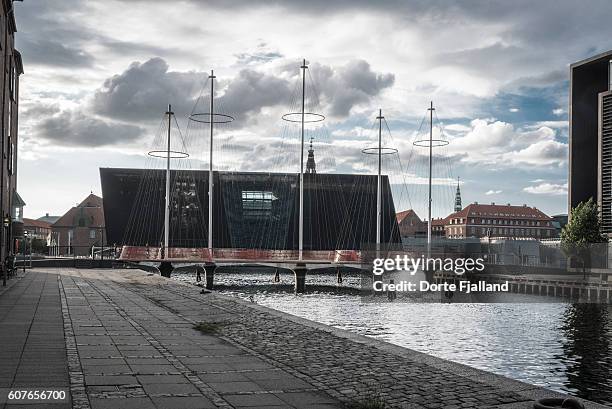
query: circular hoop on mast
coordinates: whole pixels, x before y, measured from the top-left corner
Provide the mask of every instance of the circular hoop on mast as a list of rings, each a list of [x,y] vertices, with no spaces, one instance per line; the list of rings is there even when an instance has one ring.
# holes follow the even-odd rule
[[[304,123],[312,123],[321,122],[326,119],[324,115],[316,113],[308,112],[304,112]],[[288,122],[301,123],[302,121],[302,112],[293,112],[285,114],[280,118]]]
[[[147,153],[148,156],[159,158],[168,159],[166,158],[175,159],[181,159],[188,158],[189,154],[185,152],[173,151],[159,150],[155,150]]]
[[[211,118],[213,123],[217,123],[217,124],[234,122],[235,118],[229,115],[217,113],[209,114],[211,113],[194,113],[189,115],[188,119],[196,122],[203,123],[211,123]]]
[[[369,147],[371,148],[366,148],[361,151],[363,154],[374,155],[378,155],[379,149],[381,154],[382,155],[390,155],[395,154],[399,152],[397,148],[383,147],[380,148],[376,147]]]
[[[431,147],[440,147],[445,146],[449,144],[449,141],[441,139],[432,139],[431,142]],[[414,147],[415,146],[422,147],[430,147],[430,139],[420,139],[422,140],[417,140],[413,142]]]

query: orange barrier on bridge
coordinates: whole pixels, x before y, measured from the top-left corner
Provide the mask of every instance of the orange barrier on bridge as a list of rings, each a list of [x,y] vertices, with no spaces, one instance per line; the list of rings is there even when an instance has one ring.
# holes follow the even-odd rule
[[[163,250],[159,247],[137,246],[123,246],[119,260],[124,261],[159,261],[194,262],[208,262],[228,260],[240,262],[297,262],[299,258],[299,251],[295,250],[240,249],[230,249],[226,248],[214,249],[212,256],[207,248],[167,248],[167,257],[162,258]],[[361,252],[354,250],[311,250],[302,252],[302,261],[306,262],[311,261],[337,263],[359,263],[361,259]]]

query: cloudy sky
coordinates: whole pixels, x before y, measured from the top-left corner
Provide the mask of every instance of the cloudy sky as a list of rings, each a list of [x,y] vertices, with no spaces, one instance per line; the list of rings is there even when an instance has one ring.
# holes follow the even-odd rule
[[[318,95],[318,110],[328,118],[315,146],[323,170],[364,173],[372,170],[361,151],[376,136],[370,131],[378,109],[383,109],[393,139],[388,142],[399,150],[394,181],[406,180],[408,194],[396,196],[397,209],[412,206],[423,214],[424,152],[413,146],[430,99],[436,104],[438,120],[450,145],[436,151],[435,179],[439,198],[435,216],[444,216],[452,209],[453,179],[461,177],[464,202],[526,203],[552,214],[567,212],[567,146],[568,64],[611,48],[610,2],[593,0],[580,7],[568,0],[517,1],[353,0],[268,1],[220,0],[143,1],[135,0],[28,0],[16,4],[17,46],[23,54],[25,74],[21,79],[19,190],[27,204],[26,216],[36,218],[46,213],[61,214],[92,191],[100,194],[99,167],[145,167],[145,152],[151,149],[164,110],[171,102],[183,128],[211,68],[218,76],[219,104],[237,120],[221,132],[220,168],[238,170],[276,170],[269,164],[282,162],[284,128],[279,116],[292,109],[301,59],[307,58],[311,82]],[[203,158],[205,149],[194,142],[190,155]]]

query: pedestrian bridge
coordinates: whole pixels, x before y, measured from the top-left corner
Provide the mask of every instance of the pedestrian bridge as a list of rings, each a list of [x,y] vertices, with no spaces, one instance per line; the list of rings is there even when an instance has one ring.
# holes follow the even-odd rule
[[[212,289],[214,285],[214,273],[217,266],[226,265],[240,266],[257,264],[257,265],[288,269],[295,273],[295,292],[304,292],[306,274],[309,269],[323,266],[336,267],[339,284],[343,281],[339,267],[361,268],[362,256],[360,251],[354,250],[318,250],[302,251],[301,256],[298,250],[243,249],[225,248],[216,248],[211,250],[207,248],[186,248],[170,247],[166,249],[162,247],[138,246],[123,246],[118,260],[124,262],[135,263],[142,267],[144,263],[156,263],[155,267],[148,265],[150,269],[158,270],[161,275],[169,277],[173,270],[173,264],[191,263],[196,266],[196,275],[199,279],[201,269],[205,271],[206,289]]]
[[[211,250],[207,248],[182,248],[172,247],[165,249],[161,247],[139,246],[123,246],[119,261],[144,261],[159,262],[164,261],[178,263],[190,262],[211,263],[219,262],[230,263],[256,263],[271,264],[277,263],[290,264],[300,263],[315,264],[359,264],[361,260],[361,252],[357,250],[303,250],[301,258],[298,250],[241,249],[227,248],[215,248]]]

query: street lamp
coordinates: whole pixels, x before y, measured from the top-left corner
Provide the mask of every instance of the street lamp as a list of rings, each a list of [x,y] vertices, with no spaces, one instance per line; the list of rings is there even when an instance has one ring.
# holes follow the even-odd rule
[[[24,237],[23,256],[22,262],[23,269],[24,275],[26,271],[26,258],[27,242],[29,234],[28,230],[24,231]]]

